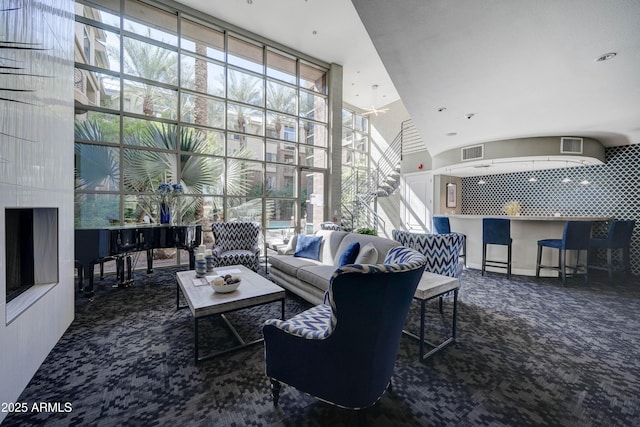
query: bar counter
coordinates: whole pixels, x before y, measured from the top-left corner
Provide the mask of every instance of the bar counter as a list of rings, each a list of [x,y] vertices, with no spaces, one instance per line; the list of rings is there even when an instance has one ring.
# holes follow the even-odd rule
[[[481,269],[482,263],[482,218],[506,218],[511,219],[512,259],[512,274],[531,276],[535,276],[537,249],[537,241],[542,239],[561,238],[565,222],[569,220],[600,222],[612,221],[612,217],[594,216],[515,216],[457,215],[448,215],[452,232],[457,232],[465,234],[467,239],[467,267]],[[487,259],[507,260],[507,246],[487,245]],[[558,259],[557,250],[545,249],[543,253],[542,264],[549,265],[557,265]],[[556,277],[558,273],[552,270],[544,269],[540,271],[541,276]],[[487,271],[506,272],[505,269],[487,267]],[[575,254],[571,254],[568,261],[572,266],[575,262]],[[581,260],[585,259],[586,254],[582,253]]]

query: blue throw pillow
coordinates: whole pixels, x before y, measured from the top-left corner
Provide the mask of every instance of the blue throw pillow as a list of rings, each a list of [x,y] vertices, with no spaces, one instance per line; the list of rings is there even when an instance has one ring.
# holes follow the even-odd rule
[[[296,249],[294,255],[296,257],[300,257],[312,259],[319,260],[320,249],[322,241],[322,236],[308,235],[304,235],[300,234],[297,236]]]
[[[360,249],[360,245],[357,241],[347,246],[347,247],[340,257],[338,266],[343,266],[349,264],[353,264],[359,253]]]

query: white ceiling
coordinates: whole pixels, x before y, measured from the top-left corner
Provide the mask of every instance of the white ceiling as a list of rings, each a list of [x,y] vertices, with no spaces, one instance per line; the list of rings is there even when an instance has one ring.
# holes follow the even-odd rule
[[[583,136],[598,139],[606,146],[640,144],[640,0],[544,0],[401,0],[296,0],[237,0],[232,3],[227,0],[181,0],[184,4],[324,61],[342,64],[344,72],[344,101],[359,108],[380,107],[401,98],[432,155],[454,148],[482,142],[532,136]],[[610,61],[598,62],[594,59],[607,52],[617,52],[617,56]],[[371,89],[374,83],[380,86],[376,92]]]
[[[315,58],[330,63],[335,63],[343,66],[344,95],[342,100],[356,107],[368,109],[374,104],[378,108],[398,100],[399,96],[356,11],[350,0],[251,0],[251,4],[245,0],[179,0],[180,3],[200,11]],[[378,85],[378,89],[374,92],[372,85]]]

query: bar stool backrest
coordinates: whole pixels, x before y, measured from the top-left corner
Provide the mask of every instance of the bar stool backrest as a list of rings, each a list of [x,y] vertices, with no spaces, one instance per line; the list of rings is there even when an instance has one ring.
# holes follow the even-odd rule
[[[626,248],[630,243],[635,225],[635,220],[616,220],[611,222],[608,233],[607,240],[607,246],[611,248]]]
[[[438,216],[434,216],[433,219],[434,228],[435,234],[447,234],[451,233],[450,226],[449,218],[448,217]]]
[[[562,243],[562,249],[577,250],[583,249],[588,249],[590,245],[592,222],[590,221],[566,221],[563,232]]]
[[[509,245],[511,243],[510,230],[510,219],[502,218],[483,218],[483,244]]]

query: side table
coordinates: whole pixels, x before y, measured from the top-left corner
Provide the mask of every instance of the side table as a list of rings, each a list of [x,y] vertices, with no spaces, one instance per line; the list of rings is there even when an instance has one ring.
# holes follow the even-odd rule
[[[420,329],[419,336],[407,331],[402,331],[407,335],[419,341],[419,360],[422,361],[427,358],[446,347],[455,341],[456,335],[457,301],[460,284],[457,278],[437,274],[428,272],[424,272],[419,284],[413,298],[420,301]],[[436,344],[425,340],[425,325],[426,303],[430,300],[444,295],[453,291],[454,296],[453,301],[453,309],[451,335],[441,343]],[[425,355],[425,344],[432,348]]]

